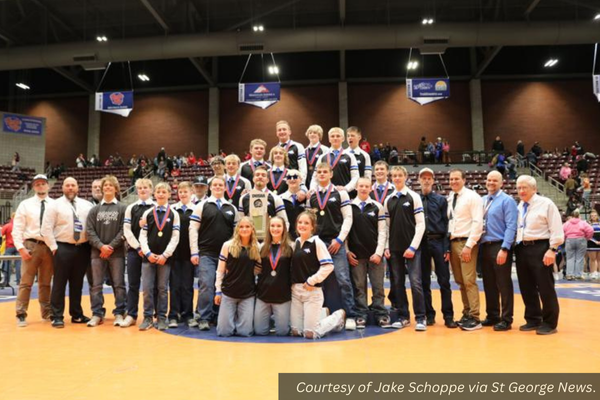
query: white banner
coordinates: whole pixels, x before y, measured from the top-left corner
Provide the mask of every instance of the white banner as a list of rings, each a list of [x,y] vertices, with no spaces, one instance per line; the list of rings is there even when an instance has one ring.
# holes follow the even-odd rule
[[[593,88],[594,94],[600,103],[600,75],[593,75]]]

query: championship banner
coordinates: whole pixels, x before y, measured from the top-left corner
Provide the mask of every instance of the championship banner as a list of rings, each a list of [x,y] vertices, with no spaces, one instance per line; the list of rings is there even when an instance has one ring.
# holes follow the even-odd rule
[[[600,75],[593,75],[593,86],[594,94],[597,98],[600,103]]]
[[[435,78],[427,79],[407,79],[406,81],[407,97],[412,100],[422,105],[428,104],[435,101],[450,98],[450,87],[448,78]]]
[[[260,108],[265,109],[280,101],[280,83],[275,83],[247,83],[246,84],[240,83],[238,93],[238,102],[255,106]]]
[[[3,114],[3,130],[4,132],[25,134],[41,136],[42,135],[44,118],[40,118],[23,116],[12,114]]]
[[[111,113],[127,117],[133,109],[133,91],[124,91],[122,92],[100,92],[96,93],[95,111]]]

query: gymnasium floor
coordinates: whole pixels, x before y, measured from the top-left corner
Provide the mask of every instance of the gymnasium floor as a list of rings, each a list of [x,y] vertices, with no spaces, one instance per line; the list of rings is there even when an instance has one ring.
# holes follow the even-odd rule
[[[63,400],[131,398],[164,399],[177,395],[208,399],[277,399],[278,372],[600,372],[600,338],[598,320],[600,313],[600,283],[561,283],[556,285],[560,296],[561,314],[558,334],[542,337],[530,332],[519,332],[516,328],[523,323],[523,309],[520,295],[515,295],[515,320],[512,331],[500,333],[487,328],[473,332],[446,329],[439,321],[424,333],[416,333],[413,326],[397,331],[368,327],[365,337],[358,331],[330,336],[328,341],[314,342],[303,339],[291,339],[284,343],[262,343],[243,339],[215,340],[214,330],[207,334],[185,328],[163,332],[155,330],[141,332],[134,328],[125,329],[112,327],[112,317],[103,325],[94,329],[70,324],[68,317],[66,328],[61,330],[52,329],[49,322],[41,322],[38,301],[32,299],[27,328],[17,328],[14,316],[14,298],[7,296],[0,302],[0,400],[59,399]],[[453,296],[456,315],[459,315],[460,295],[455,289]],[[434,290],[434,306],[439,307],[439,292]],[[89,296],[84,296],[84,310],[89,310]],[[107,294],[106,302],[111,310],[113,298]]]

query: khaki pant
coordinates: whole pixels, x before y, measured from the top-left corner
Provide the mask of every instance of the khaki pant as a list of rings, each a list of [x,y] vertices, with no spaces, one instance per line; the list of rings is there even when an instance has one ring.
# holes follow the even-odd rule
[[[31,293],[31,288],[34,282],[36,275],[38,276],[38,295],[41,311],[42,318],[47,319],[51,317],[52,313],[50,301],[51,289],[51,282],[53,274],[53,260],[51,251],[46,245],[28,240],[24,242],[24,247],[31,253],[32,257],[30,260],[22,262],[21,277],[16,304],[16,315],[26,317]]]
[[[478,254],[478,244],[473,247],[471,253],[471,261],[467,263],[461,260],[460,256],[462,251],[466,244],[465,240],[451,242],[451,256],[450,260],[455,282],[459,285],[463,304],[463,316],[471,317],[478,320],[480,319],[480,304],[479,293],[477,283],[477,276],[476,269]]]

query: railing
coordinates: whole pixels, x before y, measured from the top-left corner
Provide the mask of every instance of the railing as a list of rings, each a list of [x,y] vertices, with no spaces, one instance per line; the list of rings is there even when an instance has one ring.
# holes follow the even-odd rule
[[[120,193],[120,202],[124,202],[127,197],[131,195],[136,193],[136,191],[135,184],[129,187],[125,190]],[[146,175],[141,178],[142,179],[148,179],[153,175],[153,171],[151,169]]]
[[[10,202],[8,200],[4,205],[0,205],[0,224],[2,224],[10,218],[12,210],[12,206]]]
[[[29,187],[27,183],[24,183],[15,194],[14,193],[13,200],[14,204],[18,204],[27,197],[28,191],[29,193]]]
[[[21,255],[0,255],[0,265],[2,265],[4,261],[16,261],[21,259]],[[2,286],[0,286],[0,289],[10,288],[13,296],[15,293],[15,288],[10,285],[10,282],[4,282]]]

